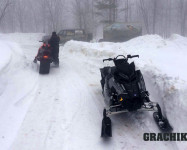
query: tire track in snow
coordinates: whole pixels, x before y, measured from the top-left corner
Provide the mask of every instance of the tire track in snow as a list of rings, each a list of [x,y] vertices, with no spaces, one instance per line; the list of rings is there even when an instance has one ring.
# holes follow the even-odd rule
[[[32,104],[26,116],[19,133],[17,138],[14,143],[12,147],[14,149],[34,150],[48,149],[52,149],[50,145],[50,141],[56,133],[57,132],[55,128],[57,123],[58,125],[60,121],[58,118],[60,114],[58,114],[59,104],[61,107],[64,106],[59,103],[59,95],[58,97],[59,92],[57,88],[58,88],[58,81],[59,77],[56,68],[53,68],[50,75],[41,75],[39,78],[38,94],[35,97],[35,99]],[[56,71],[57,75],[54,75],[52,71]],[[59,146],[59,141],[57,144],[53,143],[53,145]]]

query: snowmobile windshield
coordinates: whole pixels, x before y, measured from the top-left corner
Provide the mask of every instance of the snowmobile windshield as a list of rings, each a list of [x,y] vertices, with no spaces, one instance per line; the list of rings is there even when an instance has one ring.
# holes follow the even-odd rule
[[[121,64],[126,64],[127,62],[128,64],[127,59],[117,59],[115,60],[114,61],[115,65],[117,66]]]
[[[128,76],[129,77],[133,75],[135,70],[135,68],[134,63],[129,64],[127,61],[123,61],[122,63],[121,59],[119,63],[118,59],[115,63],[117,70],[117,71],[122,73]]]

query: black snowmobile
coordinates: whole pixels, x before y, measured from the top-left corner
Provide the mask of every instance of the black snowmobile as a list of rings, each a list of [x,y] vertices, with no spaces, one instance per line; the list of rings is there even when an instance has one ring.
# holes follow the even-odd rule
[[[39,42],[43,42],[43,45],[39,48],[38,53],[34,60],[34,64],[35,63],[38,61],[40,61],[40,65],[39,72],[41,74],[48,74],[50,70],[50,63],[54,62],[53,61],[51,49],[50,45],[45,42],[41,41]]]
[[[170,125],[168,121],[165,117],[163,117],[161,109],[158,103],[154,102],[151,102],[149,98],[149,94],[146,88],[144,80],[142,74],[140,70],[136,70],[134,62],[133,62],[129,64],[128,62],[128,58],[139,57],[139,55],[132,55],[134,56],[128,55],[126,57],[122,55],[118,55],[116,58],[112,58],[104,59],[103,62],[106,61],[113,61],[115,65],[116,66],[109,67],[105,67],[100,69],[101,73],[101,83],[104,99],[105,97],[105,102],[107,106],[108,107],[103,110],[103,117],[102,124],[101,137],[111,137],[112,135],[111,119],[109,117],[110,115],[122,113],[126,112],[139,111],[154,111],[153,116],[155,121],[159,128],[162,132],[168,132],[172,131],[172,127]],[[121,57],[123,58],[118,58]]]

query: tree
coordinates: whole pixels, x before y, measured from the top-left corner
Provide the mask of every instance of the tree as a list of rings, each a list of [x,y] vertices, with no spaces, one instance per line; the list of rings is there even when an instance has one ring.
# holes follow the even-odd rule
[[[100,21],[104,23],[109,23],[109,24],[114,22],[116,21],[117,11],[116,12],[117,6],[117,0],[105,0],[101,1],[97,1],[95,6],[97,10],[96,14],[103,17],[104,18]]]
[[[72,17],[76,18],[73,20],[75,20],[75,24],[78,28],[83,29],[88,33],[93,33],[95,21],[94,10],[93,3],[94,5],[94,0],[73,0],[72,5],[71,12],[72,12],[74,16]]]
[[[152,29],[153,27],[152,31],[153,29],[153,34],[155,34],[156,21],[157,17],[156,19],[157,15],[157,9],[158,11],[157,6],[158,0],[153,0],[153,25]]]
[[[187,24],[187,1],[186,1],[184,6],[185,6],[183,18],[182,27],[182,31],[181,32],[183,36],[186,36],[187,34],[187,26],[186,28]]]
[[[129,0],[125,0],[125,10],[124,8],[125,12],[125,22],[129,22]]]
[[[62,11],[63,11],[63,1],[61,0],[45,0],[47,9],[45,10],[48,12],[46,12],[48,15],[49,22],[48,22],[50,25],[50,29],[51,31],[55,31],[58,30],[60,24]]]
[[[20,31],[23,32],[24,32],[24,24],[25,20],[24,22],[25,18],[24,16],[25,12],[25,7],[27,6],[22,4],[24,3],[20,0],[19,1],[18,0],[16,4],[17,8],[16,6],[16,12],[17,16],[15,17],[17,17],[17,21],[19,22]]]
[[[181,20],[180,21],[181,35],[185,36],[185,33],[186,29],[185,31],[186,26],[187,12],[187,1],[183,0],[180,0],[179,6],[180,4],[179,9],[180,7],[180,18]]]
[[[73,9],[74,7],[73,11],[74,10],[73,12],[76,17],[77,22],[80,29],[83,29],[83,23],[84,21],[83,20],[85,19],[83,15],[82,3],[83,5],[82,1],[78,0],[75,0],[73,4]]]
[[[149,27],[148,14],[147,7],[146,9],[144,0],[140,0],[140,8],[142,15],[145,26],[146,31],[149,35],[150,32]]]
[[[1,23],[6,14],[6,12],[8,8],[11,4],[11,1],[9,0],[1,0],[0,5],[0,23]]]

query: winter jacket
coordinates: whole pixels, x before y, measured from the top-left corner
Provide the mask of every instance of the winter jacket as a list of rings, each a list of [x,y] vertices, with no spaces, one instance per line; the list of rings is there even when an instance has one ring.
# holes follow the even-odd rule
[[[55,48],[59,48],[59,44],[60,40],[59,36],[55,35],[52,35],[48,43],[50,44],[52,48],[57,49]]]

